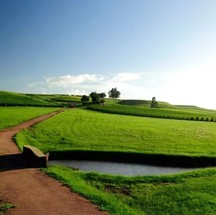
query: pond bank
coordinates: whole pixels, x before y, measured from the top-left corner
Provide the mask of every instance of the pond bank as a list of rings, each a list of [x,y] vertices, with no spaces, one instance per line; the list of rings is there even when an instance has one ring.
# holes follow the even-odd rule
[[[187,167],[191,168],[198,167],[207,167],[216,166],[216,158],[214,157],[196,156],[196,157],[180,155],[174,155],[152,154],[147,154],[131,152],[124,152],[96,151],[75,150],[71,151],[53,151],[49,153],[49,160],[77,160],[100,161],[104,161],[115,162],[126,163],[143,164],[160,166],[177,167]]]

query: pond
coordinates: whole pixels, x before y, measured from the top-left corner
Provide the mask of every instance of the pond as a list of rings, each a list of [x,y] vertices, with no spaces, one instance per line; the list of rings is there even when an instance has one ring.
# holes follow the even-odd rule
[[[172,167],[170,167],[164,166],[166,167],[158,166],[141,164],[123,163],[111,162],[97,161],[75,160],[52,160],[48,162],[48,165],[62,165],[64,166],[76,168],[82,171],[91,172],[95,172],[111,174],[120,175],[130,176],[147,175],[154,175],[169,174],[186,171],[194,170],[195,168]]]

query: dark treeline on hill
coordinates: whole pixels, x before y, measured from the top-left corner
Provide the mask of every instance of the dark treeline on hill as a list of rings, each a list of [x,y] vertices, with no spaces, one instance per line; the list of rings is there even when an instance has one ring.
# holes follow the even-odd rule
[[[104,99],[106,96],[106,94],[104,93],[91,92],[89,96],[83,95],[81,99],[82,104],[85,105],[89,103],[91,97],[91,103],[94,104],[103,104],[105,103],[105,99]]]
[[[85,105],[89,103],[91,97],[91,103],[94,104],[103,104],[105,103],[105,99],[104,99],[106,96],[107,95],[103,92],[99,93],[95,92],[92,92],[88,95],[90,96],[83,95],[81,99],[82,104]],[[119,98],[120,94],[121,94],[120,91],[117,90],[117,88],[113,88],[108,92],[109,98]]]

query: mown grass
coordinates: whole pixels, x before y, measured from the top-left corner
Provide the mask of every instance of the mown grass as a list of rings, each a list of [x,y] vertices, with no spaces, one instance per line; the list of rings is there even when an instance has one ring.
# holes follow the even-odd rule
[[[89,105],[88,109],[102,112],[106,113],[119,114],[125,115],[140,116],[147,117],[160,118],[171,119],[186,120],[203,121],[207,121],[216,122],[216,111],[212,110],[203,109],[197,108],[150,108],[137,106],[121,105]]]
[[[216,156],[216,146],[215,142],[216,136],[216,123],[198,122],[193,121],[161,119],[109,114],[82,109],[73,109],[60,114],[37,125],[30,129],[24,130],[17,135],[16,139],[21,149],[24,144],[30,144],[40,148],[43,152],[53,151],[82,150],[107,151],[134,152],[154,154],[180,155],[195,156]]]
[[[94,203],[100,206],[101,209],[109,211],[111,215],[147,214],[156,215],[162,215],[166,214],[173,215],[179,214],[183,215],[200,214],[216,214],[216,198],[215,194],[216,190],[216,168],[211,168],[173,175],[128,177],[104,175],[95,173],[86,173],[73,170],[65,167],[56,166],[43,170],[53,177],[61,181],[66,185],[70,187],[72,191],[79,193],[90,200]]]
[[[0,129],[6,128],[15,125],[17,125],[22,122],[38,116],[52,112],[59,109],[60,108],[51,108],[33,107],[0,107]]]

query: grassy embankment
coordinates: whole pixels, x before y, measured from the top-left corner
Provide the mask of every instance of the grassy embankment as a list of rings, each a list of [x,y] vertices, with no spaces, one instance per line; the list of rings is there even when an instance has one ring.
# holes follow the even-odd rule
[[[133,215],[143,214],[156,215],[162,215],[166,214],[173,215],[179,214],[183,215],[200,214],[216,214],[216,198],[215,194],[216,190],[216,169],[214,168],[193,171],[191,172],[172,175],[160,176],[151,176],[129,177],[113,176],[94,173],[86,173],[73,170],[69,168],[56,166],[43,170],[53,177],[58,179],[71,188],[71,190],[81,194],[96,204],[100,206],[101,209],[109,211],[111,215]]]

